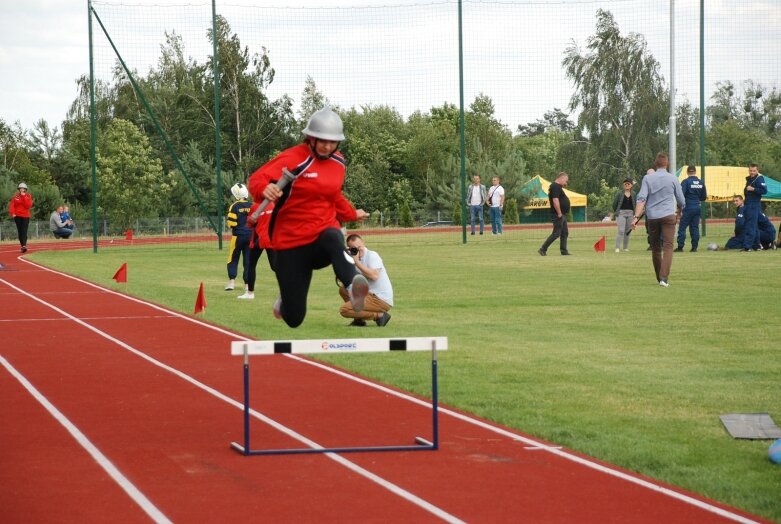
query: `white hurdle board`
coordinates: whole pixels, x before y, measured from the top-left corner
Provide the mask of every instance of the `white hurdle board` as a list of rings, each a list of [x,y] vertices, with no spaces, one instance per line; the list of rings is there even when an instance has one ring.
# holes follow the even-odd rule
[[[247,341],[232,341],[231,346],[231,355],[238,356],[249,355],[340,353],[399,351],[439,351],[448,349],[448,337],[392,337],[388,338],[315,339],[303,340]]]

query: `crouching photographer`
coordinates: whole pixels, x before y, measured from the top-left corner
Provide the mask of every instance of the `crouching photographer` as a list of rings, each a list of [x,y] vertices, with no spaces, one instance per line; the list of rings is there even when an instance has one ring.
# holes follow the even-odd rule
[[[358,313],[353,309],[348,293],[342,285],[338,290],[344,302],[340,309],[340,313],[343,317],[354,319],[350,326],[366,326],[366,321],[375,321],[378,326],[385,326],[391,318],[389,311],[393,306],[393,289],[382,259],[378,253],[370,250],[366,247],[361,236],[357,234],[350,234],[346,240],[346,256],[354,261],[356,269],[369,281],[369,292],[364,304],[364,309]]]

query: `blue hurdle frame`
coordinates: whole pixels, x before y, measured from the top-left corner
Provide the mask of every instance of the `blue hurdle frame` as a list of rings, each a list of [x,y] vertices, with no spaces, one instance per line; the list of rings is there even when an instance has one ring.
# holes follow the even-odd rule
[[[415,444],[403,445],[361,446],[325,448],[298,448],[264,449],[253,450],[250,446],[250,421],[249,376],[249,356],[245,346],[244,354],[243,375],[244,388],[243,433],[244,441],[243,445],[236,442],[231,442],[230,447],[245,456],[258,455],[276,455],[326,453],[382,452],[395,451],[433,451],[439,449],[438,404],[437,356],[436,344],[432,344],[432,358],[431,368],[432,378],[432,441],[419,437],[414,437]]]

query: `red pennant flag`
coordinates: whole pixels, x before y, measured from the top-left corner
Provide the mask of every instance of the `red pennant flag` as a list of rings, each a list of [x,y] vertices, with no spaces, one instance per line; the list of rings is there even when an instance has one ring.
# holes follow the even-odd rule
[[[121,267],[117,271],[112,278],[118,283],[127,283],[127,263],[123,263]]]
[[[605,252],[606,246],[606,240],[604,234],[594,245],[594,250],[597,252]]]
[[[125,231],[125,240],[130,241],[134,240],[133,239],[133,230],[131,229],[129,229]]]
[[[195,314],[200,313],[204,311],[206,307],[206,302],[203,283],[201,281],[195,304],[194,311]]]

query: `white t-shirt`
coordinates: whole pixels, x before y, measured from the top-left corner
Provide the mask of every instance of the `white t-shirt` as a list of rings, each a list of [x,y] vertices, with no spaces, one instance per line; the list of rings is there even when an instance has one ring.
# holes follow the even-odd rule
[[[481,205],[482,200],[481,189],[480,185],[473,185],[471,189],[471,194],[470,205],[474,206]]]
[[[379,254],[368,249],[367,248],[362,258],[360,259],[363,264],[372,269],[379,270],[379,277],[375,280],[369,280],[369,292],[374,294],[389,305],[393,307],[393,289],[389,277]]]
[[[504,196],[505,192],[502,186],[498,185],[499,186],[491,186],[488,190],[488,194],[490,197],[490,207],[499,207],[501,204],[501,197]]]

